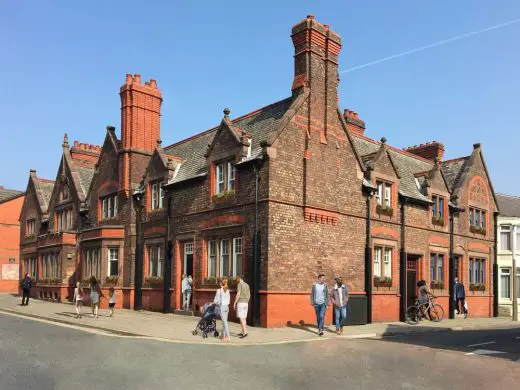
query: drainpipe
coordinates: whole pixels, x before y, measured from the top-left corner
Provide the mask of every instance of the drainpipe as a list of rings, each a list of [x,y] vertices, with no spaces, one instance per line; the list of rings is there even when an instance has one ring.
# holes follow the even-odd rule
[[[406,228],[405,230],[406,217],[405,212],[406,208],[407,198],[402,197],[400,205],[401,205],[401,240],[400,263],[399,281],[400,299],[400,321],[404,322],[406,320],[407,300],[407,285],[406,268],[407,264],[406,241]]]
[[[142,228],[141,223],[142,206],[143,194],[139,193],[134,196],[136,207],[136,239],[135,262],[135,270],[134,293],[134,310],[141,310],[142,304],[142,294],[143,272],[143,259],[142,236],[141,232]]]
[[[170,222],[171,200],[171,192],[166,189],[167,213],[167,235],[166,237],[167,241],[165,261],[163,281],[163,313],[171,313],[171,296],[170,291],[172,283],[171,279],[172,275],[172,242],[170,236],[171,226]]]
[[[494,215],[494,246],[493,244],[494,252],[493,275],[493,316],[498,318],[499,310],[499,301],[498,280],[499,269],[498,266],[498,249],[497,245],[498,239],[498,221],[499,213],[495,212]]]
[[[455,304],[454,297],[455,293],[454,289],[455,269],[454,246],[454,210],[449,206],[449,232],[450,236],[449,247],[449,275],[448,279],[449,287],[449,319],[455,319]]]
[[[260,250],[259,213],[259,180],[260,182],[259,171],[260,167],[255,162],[253,165],[255,176],[255,208],[254,225],[253,248],[252,280],[253,293],[252,302],[252,314],[253,326],[260,326],[260,299],[259,295],[260,285],[260,261],[259,256]]]
[[[512,284],[513,290],[512,299],[513,297],[512,306],[512,321],[518,321],[518,304],[517,287],[516,256],[517,240],[516,236],[517,232],[517,225],[513,225],[512,228],[512,259],[513,273],[512,271],[513,280]]]
[[[372,266],[372,250],[371,227],[371,218],[372,200],[373,192],[372,190],[368,190],[366,201],[367,201],[367,216],[366,235],[365,258],[365,290],[367,298],[367,324],[372,323],[372,277],[373,273]]]

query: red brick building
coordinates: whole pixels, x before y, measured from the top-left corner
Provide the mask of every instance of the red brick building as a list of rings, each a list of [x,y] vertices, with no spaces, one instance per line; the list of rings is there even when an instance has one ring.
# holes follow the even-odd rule
[[[20,211],[24,202],[24,193],[20,191],[7,189],[0,185],[0,293],[15,293],[18,291],[19,275],[19,250],[20,228]]]
[[[315,320],[308,293],[317,274],[323,272],[331,282],[334,276],[344,276],[350,290],[354,322],[398,320],[415,293],[416,280],[425,279],[448,313],[450,282],[456,273],[466,284],[473,316],[492,316],[494,305],[495,213],[497,208],[493,188],[478,143],[469,157],[443,162],[444,145],[436,142],[401,150],[365,136],[365,124],[354,111],[338,109],[338,58],[342,43],[338,35],[309,16],[292,28],[295,68],[290,97],[233,120],[227,108],[218,126],[172,145],[162,146],[160,128],[161,94],[154,79],[143,84],[139,75],[128,75],[121,89],[121,140],[109,126],[102,147],[69,148],[65,139],[62,163],[50,195],[46,198],[37,186],[52,184],[30,176],[22,225],[31,217],[41,223],[36,238],[26,241],[22,234],[21,257],[35,258],[39,268],[49,252],[57,254],[56,285],[36,283],[43,295],[54,290],[52,298],[64,299],[74,282],[96,275],[105,287],[115,286],[122,307],[167,311],[181,309],[181,276],[188,273],[194,276],[193,310],[213,298],[217,278],[244,273],[254,288],[251,321],[270,327]],[[71,225],[56,224],[65,209],[72,210]],[[66,187],[70,198],[60,196]]]

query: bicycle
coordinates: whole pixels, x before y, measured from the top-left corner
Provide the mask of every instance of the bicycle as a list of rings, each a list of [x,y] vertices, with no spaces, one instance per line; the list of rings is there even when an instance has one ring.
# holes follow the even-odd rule
[[[428,313],[431,321],[438,322],[442,321],[444,314],[444,310],[442,306],[434,302],[436,297],[432,295],[428,303],[421,303],[416,298],[415,305],[408,307],[406,314],[406,322],[411,325],[416,325],[424,318],[426,318],[426,313]]]

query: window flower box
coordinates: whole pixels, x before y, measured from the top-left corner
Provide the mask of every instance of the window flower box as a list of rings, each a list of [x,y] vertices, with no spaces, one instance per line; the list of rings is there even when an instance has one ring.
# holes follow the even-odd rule
[[[445,226],[445,222],[443,217],[433,216],[432,219],[432,224],[443,227]]]
[[[112,285],[117,284],[118,280],[118,276],[107,276],[104,283]]]
[[[485,285],[481,283],[471,283],[470,286],[470,291],[479,291],[484,292],[485,290]]]
[[[36,238],[35,234],[31,234],[24,237],[26,238],[24,239],[29,240],[34,240]]]
[[[390,277],[381,277],[375,276],[374,279],[374,286],[377,287],[391,287],[392,285],[392,278]]]
[[[433,289],[444,289],[444,285],[443,281],[436,280],[432,280],[430,284],[430,288]]]
[[[46,279],[40,279],[40,284],[46,285],[44,284],[51,285],[57,285],[62,283],[62,281],[61,279],[50,278]]]
[[[484,228],[472,225],[470,227],[470,231],[473,233],[477,234],[486,235],[486,229]]]
[[[163,287],[164,283],[163,278],[161,277],[155,277],[151,276],[145,278],[145,285],[146,287],[157,288]]]
[[[391,217],[393,216],[393,208],[386,206],[380,205],[378,204],[376,208],[376,210],[377,214],[381,215],[385,215]]]
[[[220,193],[214,194],[212,197],[212,201],[215,203],[220,203],[230,201],[235,199],[235,190],[230,190]]]

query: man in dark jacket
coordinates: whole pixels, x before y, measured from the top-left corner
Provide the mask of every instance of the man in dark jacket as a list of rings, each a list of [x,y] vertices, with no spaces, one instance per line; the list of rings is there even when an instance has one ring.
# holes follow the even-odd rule
[[[30,290],[32,286],[32,280],[29,274],[27,272],[21,284],[22,289],[23,293],[22,302],[22,306],[27,306],[29,302],[30,292]]]
[[[464,286],[463,284],[459,282],[458,278],[455,278],[454,295],[454,299],[456,302],[456,306],[458,313],[459,314],[463,312],[464,314],[464,318],[467,318],[467,311],[465,307],[465,291]]]

